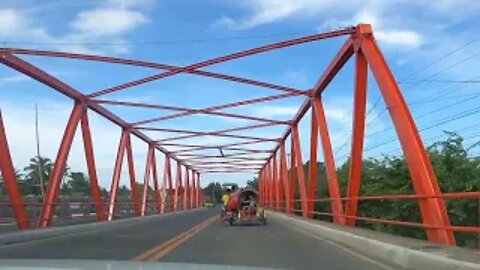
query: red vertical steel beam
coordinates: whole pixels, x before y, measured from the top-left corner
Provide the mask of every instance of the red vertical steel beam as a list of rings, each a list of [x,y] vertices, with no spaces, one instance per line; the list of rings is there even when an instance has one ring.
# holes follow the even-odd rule
[[[307,217],[308,206],[308,202],[306,184],[303,163],[301,148],[299,135],[297,126],[292,126],[292,132],[293,144],[295,152],[297,168],[297,174],[299,186],[299,190],[301,203],[302,216]]]
[[[201,198],[200,197],[201,193],[200,178],[200,173],[197,173],[196,182],[197,187],[196,196],[197,206],[200,206],[201,202]]]
[[[149,146],[147,154],[147,158],[146,160],[144,177],[143,190],[141,208],[141,216],[144,216],[146,212],[148,200],[148,194],[149,182],[151,170],[152,156],[152,152],[153,148]]]
[[[26,209],[22,199],[21,194],[18,187],[14,168],[9,149],[4,125],[2,115],[0,110],[0,171],[3,177],[3,181],[7,195],[8,195],[15,218],[17,223],[17,227],[21,230],[28,229],[30,228],[30,223]]]
[[[314,213],[313,214],[314,209],[317,189],[318,163],[317,165],[318,135],[318,129],[316,117],[312,107],[311,116],[311,126],[310,151],[309,174],[308,197],[308,217],[313,219]]]
[[[166,178],[167,180],[168,186],[168,190],[170,202],[170,207],[171,211],[175,211],[176,209],[176,195],[175,188],[173,184],[172,176],[171,161],[169,156],[165,155]]]
[[[367,25],[359,25],[357,30],[363,39],[361,43],[361,49],[365,56],[375,78],[387,106],[401,144],[412,180],[412,183],[416,194],[424,196],[437,196],[441,194],[436,177],[416,126],[398,85],[371,33],[371,28]],[[443,198],[437,197],[418,200],[424,224],[443,228],[451,226],[446,210]],[[426,229],[428,239],[432,242],[453,245],[455,244],[455,239],[452,231],[445,229]]]
[[[54,212],[62,179],[65,173],[66,164],[73,139],[80,119],[84,109],[82,104],[77,103],[74,106],[69,119],[61,142],[51,175],[47,191],[45,195],[44,201],[40,217],[39,226],[41,229],[51,225]]]
[[[335,223],[340,224],[345,224],[345,219],[343,216],[343,208],[342,203],[340,199],[340,191],[338,182],[338,178],[336,172],[336,168],[333,154],[328,127],[322,103],[319,97],[315,97],[312,99],[313,109],[319,130],[323,153],[324,157],[324,161],[326,170],[328,187],[331,200],[331,207],[333,215],[333,219]]]
[[[272,180],[273,178],[274,192],[274,197],[275,207],[278,211],[280,208],[280,200],[279,179],[278,175],[277,156],[275,152],[272,157],[272,163],[273,161],[272,167],[273,171],[273,175]]]
[[[274,186],[273,182],[272,165],[272,159],[270,159],[268,165],[267,175],[268,181],[268,195],[269,207],[273,208],[274,206]]]
[[[118,148],[117,153],[111,185],[111,189],[110,193],[109,204],[107,219],[109,222],[113,219],[115,211],[116,202],[116,198],[119,185],[120,177],[122,166],[127,138],[129,134],[128,130],[124,129],[122,132]]]
[[[357,212],[358,202],[357,198],[360,194],[362,167],[362,156],[364,140],[366,110],[367,90],[367,75],[368,77],[367,63],[365,57],[361,51],[356,51],[355,68],[355,78],[354,101],[354,105],[352,129],[352,140],[350,166],[349,177],[347,191],[347,197],[351,199],[346,201],[346,216],[356,216]],[[356,218],[347,218],[346,224],[350,226],[355,226]]]
[[[176,179],[175,198],[175,209],[178,209],[178,201],[180,201],[178,197],[179,197],[180,192],[183,191],[182,186],[182,171],[180,162],[177,161],[177,168]],[[183,200],[182,201],[183,203]]]
[[[280,146],[280,159],[281,173],[281,177],[283,185],[284,201],[284,208],[286,212],[291,213],[290,204],[291,197],[290,196],[290,187],[288,177],[288,173],[287,158],[285,148],[285,142],[282,142]]]
[[[81,126],[83,142],[90,183],[91,194],[95,204],[97,220],[100,221],[105,221],[105,214],[103,208],[103,203],[99,188],[94,155],[93,146],[90,128],[88,117],[88,111],[85,109],[81,116],[80,122]]]
[[[167,194],[168,190],[167,183],[167,163],[166,156],[164,162],[163,175],[163,179],[161,199],[161,208],[160,213],[164,213],[165,211],[165,207]]]
[[[196,182],[196,175],[195,171],[192,170],[192,182],[191,199],[190,207],[192,208],[196,208],[197,207],[196,200]]]
[[[294,145],[293,141],[293,137],[291,135],[291,143],[290,164],[290,177],[289,182],[290,180],[289,187],[290,187],[289,192],[290,201],[289,202],[290,206],[289,207],[290,211],[293,211],[295,208],[295,196],[297,176],[297,169],[295,153]]]
[[[129,133],[126,137],[126,143],[125,147],[127,156],[127,161],[128,165],[129,175],[131,190],[131,198],[134,210],[136,216],[140,216],[141,214],[141,210],[139,201],[137,185],[135,171],[133,156],[132,150],[131,137]]]
[[[153,145],[148,146],[152,149],[151,152],[151,164],[152,178],[154,186],[154,190],[156,207],[158,213],[161,213],[161,208],[162,210],[161,203],[161,199],[159,187],[157,172],[157,168],[155,152],[155,146]]]
[[[189,196],[190,190],[189,184],[190,186],[189,180],[190,182],[189,175],[189,170],[186,166],[185,169],[185,178],[183,194],[183,208],[184,210],[188,208],[190,202],[189,201]]]

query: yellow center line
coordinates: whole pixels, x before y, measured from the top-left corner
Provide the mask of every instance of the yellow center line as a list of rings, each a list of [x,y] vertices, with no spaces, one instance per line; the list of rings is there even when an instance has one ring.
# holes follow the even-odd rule
[[[209,225],[213,222],[219,218],[215,214],[215,216],[209,218],[201,223],[163,243],[148,250],[133,258],[133,260],[138,261],[145,261],[143,260],[152,261],[157,261],[166,255],[174,249],[198,233]]]

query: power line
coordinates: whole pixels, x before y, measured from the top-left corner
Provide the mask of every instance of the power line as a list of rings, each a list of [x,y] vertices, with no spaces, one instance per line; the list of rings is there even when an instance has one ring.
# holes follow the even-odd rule
[[[28,45],[51,46],[76,46],[80,45],[99,46],[133,46],[146,46],[169,45],[189,44],[204,43],[225,42],[246,40],[261,39],[266,39],[270,38],[291,36],[298,35],[310,35],[313,33],[303,32],[293,32],[289,33],[284,33],[265,35],[240,36],[226,37],[213,38],[205,39],[189,39],[167,40],[147,41],[125,42],[48,42],[26,41],[18,40],[20,41],[8,41],[4,40],[0,42],[1,44],[6,45]]]
[[[450,51],[428,63],[418,69],[415,70],[401,80],[403,81],[410,78],[415,75],[424,70],[442,61],[450,56],[467,47],[479,41],[480,41],[480,36],[477,37]]]

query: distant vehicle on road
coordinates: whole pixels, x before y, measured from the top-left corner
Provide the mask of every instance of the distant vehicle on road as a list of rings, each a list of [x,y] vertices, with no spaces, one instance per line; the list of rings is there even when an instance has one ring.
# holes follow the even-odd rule
[[[216,205],[212,202],[210,201],[206,201],[203,203],[203,207],[207,207],[208,208],[214,207]]]

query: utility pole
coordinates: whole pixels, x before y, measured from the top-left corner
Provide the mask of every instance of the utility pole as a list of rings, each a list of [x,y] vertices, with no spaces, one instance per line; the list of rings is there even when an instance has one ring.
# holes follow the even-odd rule
[[[42,159],[40,153],[40,143],[39,136],[38,117],[38,107],[36,103],[35,105],[35,121],[36,139],[37,159],[37,171],[39,179],[39,184],[42,197],[43,198],[45,192],[44,187],[43,171],[42,164]]]

